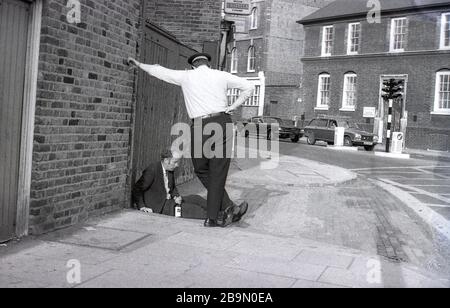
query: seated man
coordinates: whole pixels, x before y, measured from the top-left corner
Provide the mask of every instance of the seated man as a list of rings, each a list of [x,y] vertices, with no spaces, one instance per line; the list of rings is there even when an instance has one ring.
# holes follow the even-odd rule
[[[144,172],[133,188],[133,201],[137,208],[142,211],[173,216],[175,215],[175,205],[180,204],[182,209],[181,212],[183,218],[200,219],[206,219],[207,215],[207,203],[205,199],[199,196],[194,195],[188,196],[182,198],[178,192],[175,183],[174,171],[178,166],[179,162],[182,157],[180,153],[169,150],[165,150],[161,155],[161,161],[151,164]],[[233,222],[238,222],[246,212],[248,207],[247,203],[243,203],[240,207],[234,205],[221,213],[221,226],[226,226]]]

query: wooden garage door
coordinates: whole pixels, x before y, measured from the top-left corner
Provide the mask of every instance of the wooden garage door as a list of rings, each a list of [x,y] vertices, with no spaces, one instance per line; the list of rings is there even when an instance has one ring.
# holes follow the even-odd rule
[[[18,0],[0,0],[0,242],[8,240],[14,236],[17,205],[17,198],[19,170],[21,127],[25,71],[29,10],[29,3]]]
[[[170,134],[172,125],[179,122],[190,123],[185,107],[183,96],[180,87],[166,83],[148,75],[144,71],[139,71],[139,79],[137,93],[137,104],[135,114],[135,124],[133,156],[132,183],[133,185],[144,170],[153,162],[158,161],[162,150],[170,145],[174,138]],[[151,24],[146,24],[142,46],[142,62],[150,64],[159,64],[169,68],[182,70],[188,68],[187,58],[195,52],[177,41],[169,34],[162,31]],[[189,161],[184,159],[177,173],[177,181],[182,181],[193,177],[192,167]]]

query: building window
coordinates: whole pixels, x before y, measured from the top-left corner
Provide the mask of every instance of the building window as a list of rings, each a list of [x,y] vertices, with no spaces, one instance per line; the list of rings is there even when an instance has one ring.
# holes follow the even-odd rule
[[[238,71],[238,57],[237,48],[233,48],[232,52],[231,53],[231,70],[230,68],[231,73],[237,73]]]
[[[331,56],[333,47],[334,31],[334,27],[332,26],[325,26],[324,28],[323,26],[322,43],[322,56]]]
[[[245,106],[258,107],[260,103],[260,100],[261,86],[256,84],[254,94],[243,104]],[[227,94],[228,98],[228,104],[229,106],[235,103],[239,96],[241,91],[238,89],[229,89]]]
[[[255,91],[254,91],[252,96],[246,101],[245,105],[248,106],[259,106],[260,96],[260,86],[258,85],[255,86]]]
[[[443,49],[450,49],[450,13],[446,13],[441,15],[441,33],[440,48]]]
[[[256,7],[252,9],[251,16],[251,29],[257,29],[258,27],[258,10]]]
[[[255,48],[254,46],[250,46],[250,47],[248,50],[248,62],[247,71],[250,72],[255,72],[256,64],[255,66],[256,59],[255,52]]]
[[[320,76],[319,74],[318,91],[317,104],[316,109],[324,109],[328,110],[330,101],[330,75],[328,74],[321,74]]]
[[[228,94],[227,92],[228,100],[228,106],[230,106],[235,103],[240,94],[240,90],[238,89],[228,89]]]
[[[361,25],[360,23],[351,23],[350,25],[349,23],[348,34],[347,54],[351,55],[356,54],[358,54],[359,50],[360,43]]]
[[[390,47],[390,51],[393,52],[403,52],[405,48],[406,42],[407,20],[406,18],[394,18],[396,19],[392,19],[391,24]]]
[[[357,87],[357,75],[352,73],[349,73],[344,75],[344,83],[343,96],[342,109],[340,110],[349,111],[353,111],[356,109]]]
[[[443,114],[450,114],[450,70],[449,71],[437,72],[436,82],[435,103],[434,109],[434,113]]]

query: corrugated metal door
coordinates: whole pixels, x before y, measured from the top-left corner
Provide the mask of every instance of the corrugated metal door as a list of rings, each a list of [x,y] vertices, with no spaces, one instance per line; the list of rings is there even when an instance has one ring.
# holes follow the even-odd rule
[[[0,242],[8,240],[14,236],[17,205],[17,198],[19,170],[21,126],[26,57],[29,10],[29,3],[17,0],[0,0]]]
[[[140,71],[137,93],[137,104],[135,112],[135,124],[133,158],[132,181],[133,185],[142,172],[151,163],[159,160],[161,150],[170,145],[173,139],[170,135],[173,124],[180,122],[190,123],[185,108],[182,92],[180,87],[163,82]],[[173,69],[188,69],[187,58],[195,52],[176,41],[173,37],[150,24],[146,24],[142,47],[143,58],[141,62],[149,64],[158,64]],[[185,160],[181,165],[177,174],[179,181],[193,177],[191,163]]]

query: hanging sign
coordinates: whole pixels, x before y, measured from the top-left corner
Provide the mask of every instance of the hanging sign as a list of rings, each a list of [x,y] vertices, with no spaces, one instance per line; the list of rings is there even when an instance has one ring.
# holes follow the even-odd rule
[[[250,15],[251,13],[251,1],[249,0],[225,0],[225,6],[224,8],[225,14],[246,15]]]

